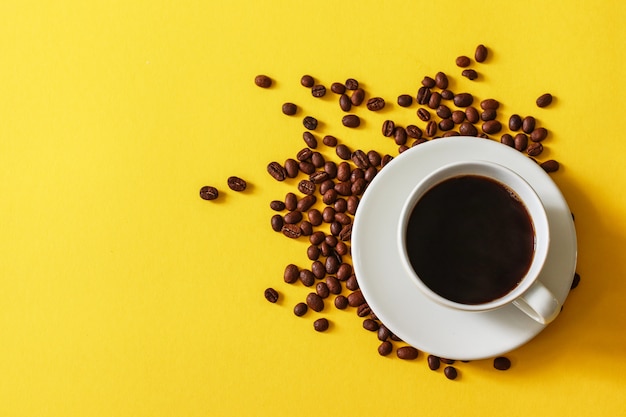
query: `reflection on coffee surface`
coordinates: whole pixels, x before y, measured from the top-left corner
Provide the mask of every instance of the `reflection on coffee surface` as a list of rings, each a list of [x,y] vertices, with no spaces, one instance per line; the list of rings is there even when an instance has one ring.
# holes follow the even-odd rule
[[[482,176],[466,175],[445,180],[427,191],[419,200],[411,213],[406,230],[406,248],[412,266],[419,277],[432,291],[449,300],[460,303],[473,305],[486,303],[504,296],[518,285],[530,267],[534,255],[535,238],[533,225],[525,206],[514,193],[500,183]]]

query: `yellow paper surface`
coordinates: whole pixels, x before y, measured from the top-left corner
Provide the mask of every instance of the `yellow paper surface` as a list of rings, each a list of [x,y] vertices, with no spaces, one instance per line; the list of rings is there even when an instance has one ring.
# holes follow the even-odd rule
[[[626,6],[620,1],[489,2],[363,1],[98,1],[4,1],[0,7],[0,416],[116,416],[511,415],[626,415],[625,261],[626,223],[623,116],[626,81],[623,76]],[[402,124],[422,124],[415,115],[416,105],[407,110],[394,105],[397,94],[415,94],[422,78],[441,70],[451,75],[451,89],[501,101],[501,122],[512,113],[531,114],[551,132],[541,159],[559,159],[562,169],[553,175],[576,216],[581,284],[569,297],[560,317],[534,340],[509,354],[514,366],[507,373],[494,370],[489,360],[457,364],[461,377],[453,382],[428,369],[424,353],[414,362],[378,356],[376,336],[362,329],[355,312],[331,309],[297,318],[291,310],[310,291],[301,285],[289,286],[281,280],[285,264],[307,265],[306,240],[293,241],[271,231],[269,202],[294,189],[296,182],[277,183],[266,173],[267,162],[293,157],[303,146],[301,117],[312,113],[322,122],[316,135],[333,134],[352,147],[396,154],[398,148],[380,133],[381,122],[390,117]],[[354,76],[370,94],[382,96],[391,104],[380,114],[357,108],[365,123],[357,130],[344,129],[334,93],[317,100],[298,81],[306,72],[327,86]],[[489,61],[473,66],[481,75],[475,82],[462,78],[453,60],[459,55],[472,55],[479,42],[490,47]],[[238,194],[226,188],[226,179],[233,174],[249,181],[248,191]],[[219,187],[222,196],[212,203],[199,199],[198,191],[203,184]],[[312,322],[321,315],[331,319],[331,329],[322,335],[313,331]],[[538,110],[533,101],[545,91],[557,97],[551,107]],[[272,89],[259,89],[252,81],[261,72],[274,78]],[[282,294],[277,305],[268,304],[262,292],[271,285]],[[279,111],[286,100],[301,106],[298,115],[289,118]]]

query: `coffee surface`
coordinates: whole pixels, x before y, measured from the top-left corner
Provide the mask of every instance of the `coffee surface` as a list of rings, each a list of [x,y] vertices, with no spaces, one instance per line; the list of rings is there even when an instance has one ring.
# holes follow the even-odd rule
[[[532,222],[525,207],[515,194],[497,182],[482,176],[466,175],[445,180],[426,192],[413,209],[408,222],[406,237],[406,246],[411,265],[422,281],[433,291],[443,297],[459,303],[475,305],[492,301],[505,295],[517,286],[528,270],[533,258],[535,239]]]

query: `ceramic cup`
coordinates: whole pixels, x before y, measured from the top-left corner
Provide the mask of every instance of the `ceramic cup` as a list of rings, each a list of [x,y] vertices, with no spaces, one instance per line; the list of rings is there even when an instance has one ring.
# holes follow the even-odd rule
[[[493,310],[511,304],[539,323],[546,324],[550,322],[558,315],[561,306],[556,298],[538,279],[547,257],[550,238],[546,212],[541,200],[531,186],[520,176],[506,167],[492,162],[474,160],[454,163],[444,166],[422,179],[408,196],[401,213],[397,235],[402,253],[401,259],[409,275],[420,290],[427,296],[439,304],[453,309],[474,312]],[[445,180],[469,175],[487,178],[498,183],[517,196],[526,209],[534,230],[534,251],[527,271],[512,289],[502,295],[484,302],[468,304],[446,298],[431,289],[417,274],[410,260],[407,245],[407,228],[413,210],[425,193]]]

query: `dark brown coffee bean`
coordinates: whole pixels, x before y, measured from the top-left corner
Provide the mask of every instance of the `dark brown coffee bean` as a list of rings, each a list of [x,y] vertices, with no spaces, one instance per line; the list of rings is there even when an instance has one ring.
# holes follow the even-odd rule
[[[545,172],[549,172],[548,173],[557,171],[560,167],[559,163],[555,160],[548,160],[540,164],[541,168],[543,168]]]
[[[308,211],[307,216],[308,220],[312,225],[313,226],[317,226],[321,225],[323,221],[321,213],[316,209],[312,209]],[[313,197],[315,196],[310,196]]]
[[[442,99],[448,100],[452,100],[454,98],[454,94],[451,90],[445,89],[444,88],[441,92]]]
[[[369,331],[371,331],[373,332],[378,330],[379,326],[379,324],[374,320],[370,318],[363,320],[363,328]]]
[[[332,205],[337,199],[338,194],[337,192],[334,188],[328,190],[324,193],[322,197],[322,201],[327,205]]]
[[[284,222],[287,224],[294,224],[299,223],[302,219],[302,213],[299,211],[291,211],[284,216]]]
[[[306,195],[311,195],[315,193],[316,189],[316,185],[312,181],[308,180],[305,179],[300,181],[297,187],[299,191]]]
[[[301,234],[304,236],[310,236],[313,232],[313,227],[311,223],[305,220],[300,223]]]
[[[331,235],[326,235],[325,238],[325,242],[329,245],[334,248],[336,245],[338,241],[336,237]]]
[[[528,116],[523,119],[522,124],[522,131],[525,133],[530,134],[534,130],[536,122],[535,118],[531,116]]]
[[[438,127],[436,122],[432,120],[428,122],[426,128],[426,135],[429,137],[434,137],[437,133],[437,131]]]
[[[345,296],[341,295],[338,295],[334,300],[334,304],[336,308],[342,310],[348,307],[349,303],[348,304],[348,300]]]
[[[391,335],[391,331],[383,324],[381,324],[378,330],[377,335],[378,339],[383,342],[387,340]]]
[[[501,143],[511,147],[515,147],[514,139],[513,136],[507,133],[505,134],[503,134],[501,138]]]
[[[279,298],[279,294],[275,289],[271,288],[267,288],[264,292],[265,299],[270,302],[272,303],[276,303],[277,302]]]
[[[325,135],[322,141],[324,144],[325,145],[331,147],[335,147],[337,144],[338,143],[336,138],[334,136],[330,135]]]
[[[323,156],[320,152],[316,151],[312,153],[311,158],[311,162],[315,168],[321,168],[325,165],[325,160]]]
[[[295,315],[299,317],[303,316],[308,311],[308,307],[306,303],[301,302],[295,305],[294,310],[293,310]]]
[[[218,189],[212,186],[202,186],[199,192],[200,197],[204,200],[214,200],[218,198],[219,194]]]
[[[372,166],[370,166],[365,172],[365,174],[364,179],[366,183],[365,186],[371,182],[377,174],[378,173],[378,169],[376,167]]]
[[[404,360],[413,360],[417,358],[419,353],[419,351],[415,348],[411,346],[403,346],[399,348],[398,348],[396,352],[397,357]]]
[[[309,175],[315,172],[315,167],[310,161],[306,160],[307,161],[301,161],[298,165],[300,171],[305,174]]]
[[[325,237],[325,233],[322,231],[315,231],[309,238],[310,243],[313,245],[319,245],[324,241]],[[316,210],[318,209],[313,209]]]
[[[403,94],[397,97],[397,104],[402,107],[408,107],[412,105],[413,99],[411,95],[405,94]]]
[[[548,133],[547,129],[543,128],[544,127],[539,127],[532,131],[530,135],[530,140],[534,142],[540,142],[544,140],[547,137]]]
[[[338,236],[341,231],[342,227],[341,223],[337,222],[338,221],[333,221],[330,225],[330,231],[332,235],[337,236]]]
[[[430,120],[431,116],[429,111],[427,109],[423,108],[419,108],[417,111],[417,115],[419,119],[425,122]]]
[[[335,216],[335,220],[343,225],[345,225],[351,223],[351,218],[346,214],[335,209],[336,213]],[[345,204],[345,200],[343,200],[344,202]]]
[[[378,152],[374,150],[370,150],[367,154],[368,160],[371,166],[375,167],[379,166],[382,160],[381,156]]]
[[[408,136],[407,133],[406,129],[400,126],[396,126],[394,133],[394,142],[398,145],[404,145],[407,141]]]
[[[359,289],[359,285],[355,275],[351,275],[345,280],[346,284],[346,288],[351,291],[355,291]]]
[[[352,215],[356,214],[356,212],[358,207],[359,201],[358,197],[354,196],[349,196],[347,200],[347,212]]]
[[[309,180],[313,182],[315,184],[320,184],[329,179],[330,176],[329,176],[328,172],[324,171],[316,171],[309,176]]]
[[[347,146],[343,144],[339,144],[336,148],[335,147],[337,156],[343,160],[349,160],[351,157],[352,152],[350,150]]]
[[[473,101],[473,96],[469,93],[460,93],[455,95],[453,100],[455,105],[458,107],[467,107],[472,105]]]
[[[418,104],[424,105],[427,104],[430,98],[431,92],[429,88],[423,86],[418,89],[417,96],[417,100]]]
[[[449,118],[452,116],[452,112],[448,106],[444,105],[439,105],[436,110],[436,114],[442,119]]]
[[[318,145],[317,140],[314,135],[310,132],[309,131],[305,131],[304,133],[303,131],[303,139],[309,148],[315,149]],[[315,127],[317,126],[317,121],[315,121]],[[308,117],[304,119],[306,120]],[[310,127],[306,127],[308,128],[310,129]],[[314,130],[314,128],[312,129],[311,130]],[[306,126],[306,122],[305,125]]]
[[[458,56],[455,61],[457,66],[463,68],[467,67],[471,64],[471,60],[469,57],[465,56]]]
[[[283,234],[288,237],[294,239],[299,238],[302,234],[302,232],[299,226],[295,224],[284,224],[281,229]]]
[[[509,358],[502,356],[494,358],[493,363],[494,368],[498,370],[503,370],[501,371],[508,370],[511,366],[511,362]]]
[[[469,107],[465,109],[465,115],[468,122],[472,123],[476,123],[480,120],[480,116],[478,110],[474,107]]]
[[[334,189],[338,195],[345,196],[350,196],[352,193],[351,189],[352,187],[352,183],[348,181],[344,181],[339,183],[335,184]]]
[[[428,76],[426,76],[422,79],[421,84],[424,86],[428,88],[432,88],[436,86],[436,80]]]
[[[355,128],[359,126],[361,122],[359,116],[358,116],[354,114],[350,114],[345,116],[342,118],[342,124],[347,127],[351,128]]]
[[[330,88],[333,93],[337,94],[341,94],[345,93],[346,89],[345,85],[341,83],[337,82],[333,82],[335,83],[332,83]]]
[[[379,97],[373,97],[368,100],[366,104],[368,110],[373,111],[378,111],[384,108],[385,106],[385,101],[383,98]]]
[[[398,148],[398,153],[401,153],[409,149],[410,148],[406,145],[400,145]]]
[[[502,127],[500,122],[496,120],[490,120],[484,123],[483,122],[482,128],[483,132],[487,134],[493,134],[497,133],[501,131]]]
[[[330,290],[325,282],[318,282],[316,285],[316,293],[323,299],[327,298],[330,294]]]
[[[438,125],[439,129],[445,132],[446,131],[448,131],[454,128],[455,124],[450,118],[446,118],[441,120]]]
[[[523,121],[520,115],[516,114],[514,114],[510,116],[509,121],[509,129],[514,132],[519,130],[522,126]]]
[[[337,165],[337,177],[336,175],[337,180],[341,181],[341,182],[350,180],[351,170],[350,165],[346,162],[342,162]],[[350,152],[349,149],[346,151]]]
[[[302,86],[309,88],[313,87],[315,83],[315,81],[313,77],[309,75],[304,75],[303,77],[302,75],[301,82],[300,80]]]
[[[546,93],[538,97],[536,101],[536,105],[541,108],[545,107],[551,104],[553,99],[553,97],[550,93]]]
[[[387,121],[383,122],[382,128],[382,132],[383,136],[388,137],[389,137],[393,136],[395,128],[395,123],[391,120],[385,120]]]
[[[381,166],[382,167],[383,167],[390,163],[394,158],[394,157],[388,154],[385,154],[382,159]]]
[[[299,277],[300,272],[298,267],[296,265],[292,264],[288,264],[285,269],[284,274],[284,281],[287,283],[293,283],[297,281]]]
[[[387,341],[384,341],[379,345],[378,350],[379,355],[383,356],[387,356],[392,353],[393,349],[393,346],[391,342]]]
[[[330,275],[326,277],[325,282],[328,289],[330,293],[337,295],[341,293],[342,291],[342,287],[340,281],[334,276]]]
[[[455,367],[451,366],[448,366],[444,368],[444,375],[450,380],[454,380],[458,377],[458,373]]]
[[[290,192],[288,192],[285,197],[285,208],[290,211],[296,210],[298,201],[297,197],[294,193]]]
[[[232,176],[228,178],[227,182],[228,186],[231,190],[239,192],[243,191],[247,188],[247,184],[246,181],[240,178],[235,176]]]
[[[474,57],[476,61],[480,63],[484,62],[487,58],[488,54],[488,50],[484,45],[480,44],[476,48]]]
[[[480,106],[483,110],[489,110],[487,109],[495,110],[499,108],[499,103],[497,100],[493,99],[486,99],[481,101]]]
[[[342,94],[339,99],[339,103],[340,107],[344,112],[348,112],[351,110],[352,104],[350,97],[346,94]]]
[[[483,121],[488,121],[495,120],[497,116],[497,114],[496,110],[492,109],[487,109],[480,113],[480,119]]]
[[[461,75],[469,79],[470,80],[474,80],[478,78],[478,74],[475,70],[471,69],[467,69],[463,70]]]
[[[306,147],[308,148],[304,148],[297,153],[296,157],[298,161],[305,161],[311,158],[313,152],[310,148]]]
[[[460,110],[456,110],[451,113],[451,118],[455,124],[460,124],[465,121],[466,117],[466,112]]]
[[[357,80],[353,78],[348,78],[345,82],[345,87],[349,90],[356,90],[359,86],[359,84]]]
[[[290,178],[294,178],[298,175],[299,171],[299,165],[297,161],[291,158],[288,158],[285,162],[284,166],[286,175],[286,177]]]
[[[282,105],[282,110],[283,114],[291,116],[296,114],[298,109],[297,105],[293,103],[287,102]]]
[[[304,285],[307,287],[311,287],[315,282],[315,278],[316,278],[312,271],[307,269],[301,269],[299,273],[299,279],[302,283]]]
[[[341,263],[337,271],[337,277],[340,281],[344,281],[348,280],[351,276],[355,276],[353,274],[353,270],[352,266],[348,263]],[[354,288],[356,289],[352,289],[353,291],[359,288]],[[356,276],[354,279],[356,280]]]
[[[350,96],[350,100],[353,106],[357,106],[361,105],[364,100],[365,96],[365,91],[361,88],[356,88],[358,89],[354,90]]]
[[[440,361],[445,364],[449,364],[450,365],[455,363],[455,360],[440,357]]]
[[[528,136],[523,133],[519,133],[515,135],[514,140],[514,146],[518,151],[522,151],[526,150],[528,143]]]
[[[324,308],[324,302],[322,298],[316,293],[311,292],[307,295],[306,299],[306,303],[308,307],[317,312],[321,312]]]
[[[317,119],[311,116],[305,116],[303,120],[303,124],[305,128],[311,130],[315,130],[317,127],[318,123]],[[310,147],[314,148],[317,146],[311,146]],[[309,133],[310,135],[309,131],[304,133]]]
[[[435,370],[439,369],[440,365],[440,362],[439,357],[438,357],[434,355],[428,355],[427,360],[429,368],[434,371]]]
[[[326,89],[324,85],[321,85],[317,84],[319,85],[314,85],[311,89],[311,94],[315,97],[319,98],[324,96],[326,93]]]
[[[371,309],[367,303],[363,303],[365,304],[362,304],[357,307],[357,316],[360,317],[365,317],[369,316],[372,312],[371,313]]]
[[[575,289],[579,284],[581,279],[579,274],[577,273],[575,273],[573,279],[570,289],[571,290]],[[572,215],[573,217],[573,214]]]
[[[324,222],[326,223],[330,223],[334,220],[335,212],[334,208],[330,207],[325,207],[322,212],[322,217]]]
[[[365,152],[359,149],[359,150],[354,151],[351,156],[351,158],[354,163],[358,168],[363,169],[367,169],[369,166],[369,160]]]
[[[351,239],[352,227],[352,226],[353,225],[349,224],[342,227],[338,235],[339,239],[342,241],[348,241]]]
[[[281,211],[285,209],[285,203],[279,200],[274,200],[270,202],[270,208],[275,211]]]
[[[268,172],[275,180],[280,181],[284,181],[287,176],[287,174],[286,170],[282,165],[275,161],[268,164],[267,169]]]
[[[310,245],[307,249],[307,258],[313,261],[319,259],[321,253],[319,247],[314,245]]]
[[[311,263],[311,271],[316,279],[323,279],[326,275],[326,270],[324,265],[321,261],[317,260]]]
[[[436,87],[441,89],[444,90],[448,88],[448,79],[445,73],[441,72],[438,72],[435,77],[435,83]]]
[[[316,320],[315,320],[313,324],[314,328],[315,331],[319,332],[323,332],[329,329],[329,321],[325,318],[320,318]]]
[[[414,125],[408,125],[405,130],[406,130],[407,136],[408,136],[415,139],[419,139],[421,138],[423,134],[422,130],[418,127]],[[382,164],[382,160],[381,158],[381,162]]]
[[[336,253],[340,255],[341,256],[348,255],[349,253],[349,248],[347,244],[343,241],[339,240],[335,248]]]
[[[329,256],[326,258],[325,265],[326,273],[330,275],[333,275],[337,273],[339,269],[340,263],[336,256]]]
[[[282,216],[278,214],[277,214],[271,217],[271,226],[274,231],[277,232],[281,231],[284,224],[284,220]]]
[[[543,145],[539,142],[535,143],[533,142],[528,146],[526,151],[529,156],[536,156],[540,155],[543,151]]]
[[[459,133],[464,136],[475,136],[479,133],[478,132],[475,126],[466,120],[465,122],[461,123],[459,127]]]
[[[366,301],[363,295],[360,290],[357,290],[348,295],[348,301],[350,306],[353,307],[357,307],[360,305],[365,303]]]
[[[257,75],[255,78],[255,84],[260,87],[263,88],[269,88],[272,84],[272,79],[269,77],[265,75]]]
[[[456,136],[460,136],[460,134],[458,132],[454,131],[447,131],[441,136],[444,137],[449,137]]]
[[[429,99],[428,103],[428,107],[432,109],[437,109],[439,106],[441,102],[441,97],[440,93],[436,92],[432,92]]]

